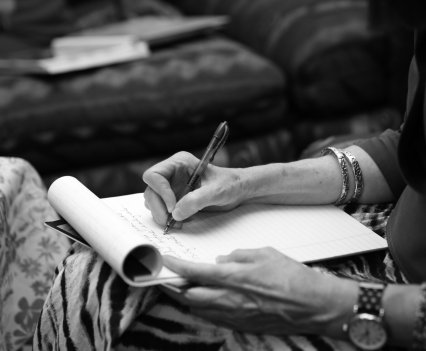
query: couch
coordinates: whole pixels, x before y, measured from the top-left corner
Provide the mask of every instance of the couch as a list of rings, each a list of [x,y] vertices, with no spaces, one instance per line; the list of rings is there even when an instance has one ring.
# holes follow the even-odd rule
[[[368,27],[367,5],[365,0],[338,0],[318,2],[294,0],[235,1],[219,0],[169,0],[107,1],[49,0],[44,2],[44,11],[35,11],[37,1],[14,0],[19,6],[4,16],[0,42],[5,49],[0,55],[26,55],[46,46],[53,37],[127,18],[149,15],[180,16],[219,14],[229,16],[230,22],[224,31],[156,50],[150,58],[124,64],[57,76],[18,76],[3,73],[0,77],[0,154],[21,157],[33,164],[48,186],[55,177],[65,174],[74,175],[101,196],[110,196],[144,190],[140,177],[144,170],[158,160],[183,149],[197,153],[202,149],[219,122],[225,120],[229,121],[231,133],[228,143],[216,160],[219,165],[239,167],[262,163],[294,160],[310,142],[332,135],[353,134],[362,136],[400,125],[405,83],[402,79],[408,66],[409,55],[405,49],[410,43],[404,30],[379,34]],[[26,16],[25,11],[38,15]]]
[[[25,346],[25,350],[31,350],[29,343],[39,317],[40,311],[50,287],[56,267],[63,258],[70,245],[66,237],[55,233],[47,229],[42,223],[49,218],[54,219],[56,215],[47,200],[45,188],[36,170],[25,160],[14,158],[0,157],[0,167],[2,171],[0,178],[0,324],[0,351],[11,351],[20,349]]]
[[[46,293],[53,268],[62,257],[69,243],[47,231],[41,224],[52,211],[48,205],[38,171],[46,186],[59,175],[73,174],[101,197],[143,191],[142,172],[156,161],[182,149],[199,153],[220,121],[228,120],[232,131],[229,140],[215,161],[218,165],[239,167],[269,162],[287,161],[315,154],[326,142],[318,142],[307,148],[314,141],[332,136],[339,141],[366,136],[399,126],[404,105],[405,79],[411,42],[410,34],[401,29],[388,33],[379,33],[369,29],[366,2],[362,0],[330,0],[324,1],[296,0],[179,0],[79,1],[41,0],[0,1],[0,56],[26,56],[40,53],[53,37],[135,16],[184,16],[210,14],[226,14],[231,21],[224,31],[156,51],[149,59],[62,76],[12,75],[3,72],[0,76],[0,155],[24,158],[31,163],[13,157],[0,158],[1,232],[0,258],[1,290],[0,350],[16,350],[29,339]]]

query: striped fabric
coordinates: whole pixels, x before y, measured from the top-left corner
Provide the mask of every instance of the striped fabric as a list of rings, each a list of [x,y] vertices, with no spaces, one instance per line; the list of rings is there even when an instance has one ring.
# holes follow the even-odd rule
[[[43,309],[34,337],[33,350],[124,350],[128,351],[141,350],[233,350],[287,350],[296,351],[305,350],[320,351],[355,350],[350,344],[317,336],[299,335],[292,335],[281,337],[246,334],[219,327],[191,315],[187,309],[167,297],[155,288],[140,289],[127,286],[110,268],[104,261],[90,250],[76,244],[57,270],[57,275]],[[378,252],[333,261],[313,267],[318,271],[358,280],[381,281],[403,283],[407,282],[394,263],[392,257],[384,252]],[[383,236],[387,219],[392,209],[392,205],[361,206],[348,205],[343,209],[379,234]]]

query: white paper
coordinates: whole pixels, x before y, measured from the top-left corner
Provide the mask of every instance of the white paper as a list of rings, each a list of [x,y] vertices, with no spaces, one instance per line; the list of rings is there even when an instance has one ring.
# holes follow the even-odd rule
[[[251,204],[241,206],[229,212],[201,212],[183,224],[182,229],[172,229],[167,235],[163,235],[163,228],[153,221],[150,211],[144,207],[143,193],[109,198],[100,200],[73,177],[63,177],[53,183],[49,190],[48,196],[53,206],[129,284],[143,286],[180,280],[175,274],[162,266],[161,255],[167,254],[193,261],[213,263],[218,255],[225,255],[236,249],[259,248],[269,246],[301,262],[306,263],[383,249],[387,247],[386,241],[378,235],[341,210],[333,206],[290,206]],[[124,275],[122,263],[133,249],[142,246],[156,252],[147,263],[153,274],[137,282]]]
[[[158,275],[162,267],[162,258],[157,248],[151,245],[141,233],[135,230],[129,222],[117,215],[96,196],[76,179],[72,177],[61,177],[50,186],[48,193],[48,199],[52,206],[110,265],[127,283],[134,285],[136,276],[131,268],[138,268],[140,261],[149,272],[145,274],[147,279]],[[131,264],[132,259],[135,264]]]
[[[229,212],[201,212],[188,221],[184,223],[182,229],[172,229],[169,234],[163,236],[163,229],[153,221],[150,211],[143,206],[143,194],[135,194],[116,198],[104,199],[107,205],[132,222],[134,227],[146,236],[152,245],[159,247],[161,254],[168,254],[194,261],[214,262],[218,255],[227,254],[236,249],[255,248],[270,246],[299,261],[307,263],[338,257],[383,249],[387,247],[386,241],[378,235],[341,210],[333,206],[291,206],[252,204],[241,206]]]

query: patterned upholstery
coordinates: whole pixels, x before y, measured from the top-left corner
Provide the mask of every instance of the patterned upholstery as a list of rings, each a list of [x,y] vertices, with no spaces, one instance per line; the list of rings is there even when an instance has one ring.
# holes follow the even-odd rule
[[[296,156],[296,151],[294,147],[294,141],[290,132],[284,129],[280,129],[263,135],[233,142],[232,138],[225,144],[224,148],[219,151],[214,160],[214,164],[224,167],[244,167],[271,162],[280,162],[294,160]],[[144,192],[145,186],[141,179],[143,172],[156,163],[162,160],[163,157],[156,156],[134,161],[107,164],[97,167],[90,167],[82,169],[69,171],[65,174],[72,175],[77,178],[100,197],[107,197],[127,193]],[[48,187],[56,178],[65,173],[54,173],[45,176],[44,181]],[[200,158],[204,149],[189,150]]]
[[[31,165],[21,159],[7,158],[1,157],[0,162],[0,281],[0,350],[5,351],[17,350],[31,338],[45,298],[49,289],[56,265],[61,261],[70,245],[66,238],[47,229],[42,223],[50,216],[54,217],[55,213],[47,202],[45,189],[38,174]]]
[[[333,116],[342,116],[348,113],[382,105],[387,102],[387,97],[395,87],[394,78],[398,80],[398,93],[403,95],[406,82],[401,79],[400,72],[405,76],[410,54],[411,38],[404,33],[380,34],[369,29],[367,0],[265,0],[261,1],[243,0],[230,1],[226,0],[168,0],[189,14],[227,14],[232,19],[226,33],[265,56],[270,58],[286,72],[290,81],[289,87],[291,99],[298,113],[318,120]]]
[[[44,175],[50,173],[104,165],[109,163],[138,160],[155,155],[162,155],[182,149],[195,149],[203,146],[220,121],[228,119],[233,140],[269,132],[283,125],[286,102],[284,95],[285,80],[277,67],[240,45],[225,38],[213,37],[159,51],[149,59],[67,75],[52,77],[0,77],[0,153],[28,159]]]
[[[195,152],[202,148],[220,121],[229,120],[231,135],[224,152],[227,165],[235,166],[292,160],[312,141],[329,135],[383,129],[399,125],[395,118],[377,118],[371,108],[385,103],[387,91],[393,87],[387,80],[389,67],[384,64],[388,49],[388,39],[367,30],[366,0],[266,0],[254,2],[247,0],[226,1],[222,0],[136,0],[126,3],[127,16],[145,15],[182,16],[181,11],[190,14],[228,14],[232,18],[226,32],[229,37],[213,36],[156,52],[150,59],[56,77],[30,76],[20,77],[0,76],[0,153],[28,159],[48,183],[58,175],[76,174],[100,195],[115,195],[140,190],[140,173],[155,161],[182,149]],[[70,0],[73,10],[74,28],[86,28],[114,21],[113,2]],[[359,119],[358,109],[363,113]]]

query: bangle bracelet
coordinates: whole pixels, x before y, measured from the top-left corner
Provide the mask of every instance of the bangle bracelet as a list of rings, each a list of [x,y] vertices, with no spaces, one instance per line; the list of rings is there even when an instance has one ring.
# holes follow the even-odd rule
[[[334,156],[337,160],[339,164],[342,178],[342,187],[340,195],[336,202],[333,204],[338,205],[340,205],[344,203],[347,197],[349,188],[349,177],[346,163],[344,154],[340,151],[337,149],[333,147],[328,147],[324,149],[323,149],[321,153],[321,155],[328,155],[330,154]]]
[[[426,282],[423,282],[420,287],[422,296],[419,308],[416,314],[416,319],[413,332],[413,342],[410,350],[426,350]]]
[[[356,202],[360,197],[361,196],[364,184],[363,183],[363,178],[361,169],[359,164],[354,155],[348,151],[344,150],[342,150],[342,151],[346,158],[348,160],[351,167],[354,178],[355,184],[354,191],[351,199],[350,202]]]

